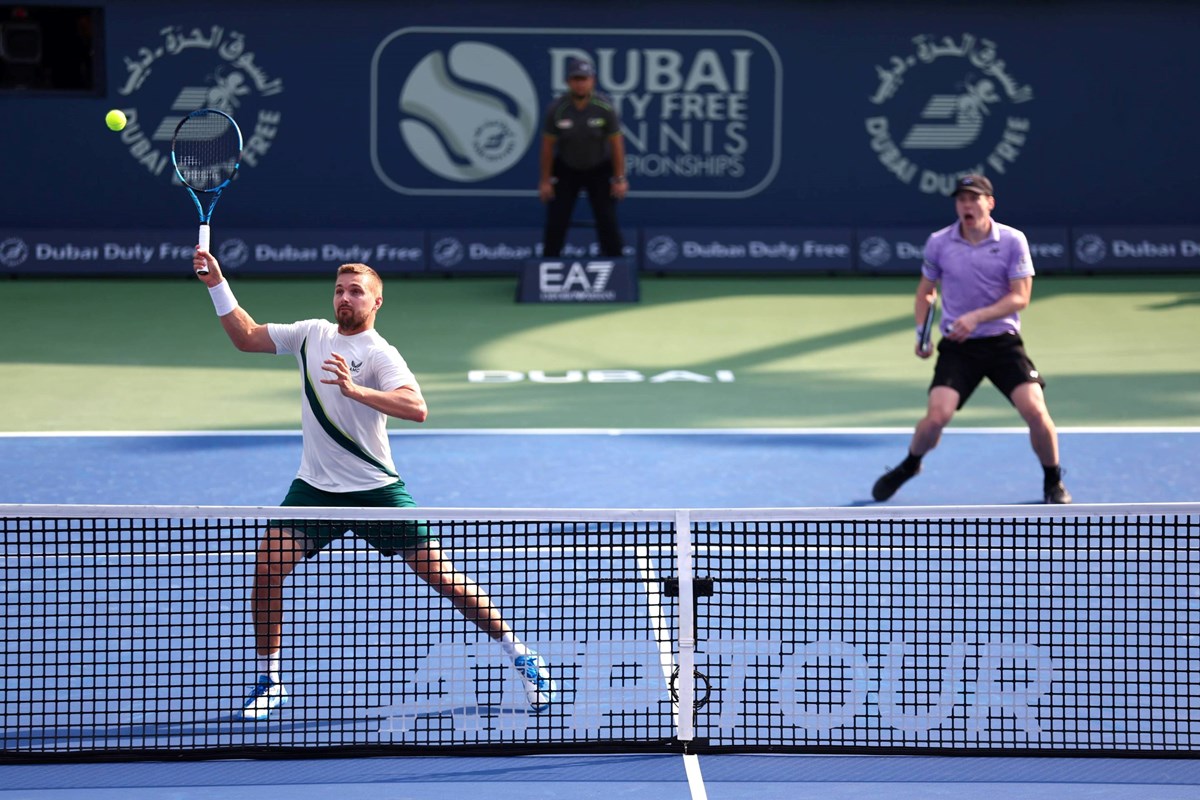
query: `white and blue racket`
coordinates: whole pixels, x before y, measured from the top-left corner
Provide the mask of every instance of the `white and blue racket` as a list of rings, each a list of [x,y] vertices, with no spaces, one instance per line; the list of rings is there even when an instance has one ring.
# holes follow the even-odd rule
[[[238,171],[243,145],[242,133],[230,115],[220,110],[205,108],[190,113],[179,122],[172,138],[171,157],[179,179],[191,195],[200,219],[198,242],[199,248],[206,251],[210,249],[210,218],[223,190],[229,185]],[[207,274],[206,268],[198,274]],[[206,195],[203,203],[200,195]]]

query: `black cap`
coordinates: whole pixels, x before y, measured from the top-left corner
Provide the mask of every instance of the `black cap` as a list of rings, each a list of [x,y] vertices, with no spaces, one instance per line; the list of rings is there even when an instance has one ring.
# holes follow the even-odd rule
[[[591,62],[580,58],[573,58],[568,61],[567,77],[593,77],[595,74],[595,69]]]
[[[989,179],[985,176],[976,174],[962,176],[957,182],[954,193],[956,195],[961,192],[969,192],[981,195],[990,196],[994,196],[994,192],[993,187]]]

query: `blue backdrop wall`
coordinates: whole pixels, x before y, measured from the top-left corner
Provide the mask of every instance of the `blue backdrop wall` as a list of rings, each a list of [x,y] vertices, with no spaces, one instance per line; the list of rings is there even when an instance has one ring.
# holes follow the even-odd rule
[[[248,137],[242,173],[214,214],[214,238],[245,269],[293,271],[361,250],[393,270],[506,269],[535,250],[543,212],[535,193],[541,108],[563,88],[565,59],[583,53],[598,63],[601,85],[617,100],[626,133],[631,196],[620,210],[630,249],[645,267],[912,270],[924,233],[953,221],[949,189],[958,173],[984,171],[997,183],[998,219],[1036,230],[1044,264],[1058,269],[1195,268],[1200,262],[1200,207],[1195,137],[1200,117],[1191,82],[1200,71],[1200,4],[1180,2],[993,2],[986,4],[902,2],[607,2],[590,6],[561,2],[212,2],[191,6],[132,0],[102,1],[105,82],[95,95],[0,91],[4,151],[0,217],[0,267],[11,271],[156,269],[185,259],[195,225],[190,200],[171,180],[169,134],[184,111],[207,104],[230,109]],[[103,127],[104,112],[123,108],[131,122],[121,134]],[[585,249],[591,232],[580,230],[574,240]]]

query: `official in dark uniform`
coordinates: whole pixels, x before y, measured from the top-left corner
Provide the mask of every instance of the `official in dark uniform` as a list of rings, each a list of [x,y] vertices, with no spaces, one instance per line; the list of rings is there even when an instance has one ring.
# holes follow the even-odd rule
[[[616,218],[616,203],[625,197],[628,185],[625,173],[624,145],[618,112],[609,98],[595,91],[595,68],[589,61],[573,58],[568,64],[568,92],[555,99],[545,117],[540,164],[539,197],[548,206],[543,242],[543,257],[560,257],[579,191],[586,190],[593,212],[601,254],[606,257],[621,257],[624,245]]]

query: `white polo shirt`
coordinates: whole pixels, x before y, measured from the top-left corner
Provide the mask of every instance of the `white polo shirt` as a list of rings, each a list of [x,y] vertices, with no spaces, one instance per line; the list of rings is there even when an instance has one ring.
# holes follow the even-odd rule
[[[385,414],[344,396],[337,384],[324,384],[320,381],[333,376],[321,367],[336,352],[349,364],[353,381],[363,387],[384,391],[417,384],[415,377],[398,351],[373,329],[351,336],[339,334],[336,324],[326,320],[313,319],[287,324],[269,323],[267,327],[279,355],[294,354],[301,370],[303,455],[297,477],[317,488],[332,492],[363,491],[394,483],[400,477],[393,462],[387,434]]]

